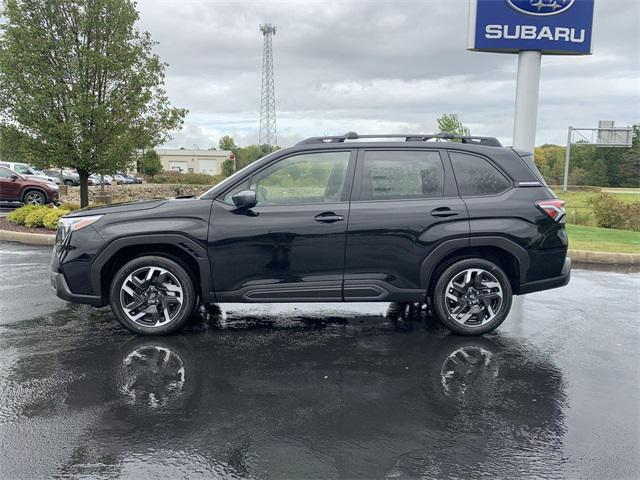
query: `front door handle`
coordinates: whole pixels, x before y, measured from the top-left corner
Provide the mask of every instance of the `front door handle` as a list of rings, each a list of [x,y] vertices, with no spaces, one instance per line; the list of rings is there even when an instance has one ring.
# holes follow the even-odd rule
[[[333,212],[324,212],[320,214],[319,214],[314,217],[315,220],[322,223],[333,223],[335,222],[344,220],[344,216],[340,215],[337,215]]]
[[[433,216],[440,217],[446,217],[455,216],[459,214],[458,212],[452,210],[448,207],[440,207],[431,211],[431,215]]]

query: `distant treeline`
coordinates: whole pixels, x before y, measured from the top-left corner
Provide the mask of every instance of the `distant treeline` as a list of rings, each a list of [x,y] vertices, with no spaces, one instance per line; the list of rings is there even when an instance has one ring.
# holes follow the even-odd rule
[[[571,151],[569,179],[569,185],[587,185],[607,187],[640,187],[640,123],[634,126],[633,143],[632,148],[625,148],[597,147],[585,144],[572,146]],[[535,161],[540,171],[548,184],[557,185],[562,183],[564,169],[566,146],[546,144],[535,148]]]

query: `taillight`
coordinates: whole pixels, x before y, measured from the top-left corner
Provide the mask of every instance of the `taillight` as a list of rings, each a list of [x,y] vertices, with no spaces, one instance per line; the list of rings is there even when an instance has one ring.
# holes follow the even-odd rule
[[[536,206],[549,217],[555,221],[559,222],[563,219],[565,214],[564,205],[565,201],[558,199],[551,200],[540,200],[536,202]]]

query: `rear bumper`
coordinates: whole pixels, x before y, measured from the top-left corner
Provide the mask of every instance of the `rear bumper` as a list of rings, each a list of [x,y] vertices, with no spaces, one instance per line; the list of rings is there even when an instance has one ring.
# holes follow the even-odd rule
[[[556,288],[564,286],[569,283],[571,274],[571,258],[566,257],[560,276],[550,278],[522,284],[520,285],[519,294],[524,294]]]
[[[50,272],[51,287],[55,292],[58,297],[64,300],[76,303],[86,304],[98,307],[104,306],[105,304],[104,300],[99,296],[76,294],[71,292],[63,274],[55,272]]]

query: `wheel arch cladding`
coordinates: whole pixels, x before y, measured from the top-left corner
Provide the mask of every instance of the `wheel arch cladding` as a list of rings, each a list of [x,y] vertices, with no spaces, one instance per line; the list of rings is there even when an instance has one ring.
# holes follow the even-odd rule
[[[91,277],[92,289],[99,295],[108,300],[110,282],[116,271],[133,258],[151,255],[167,257],[181,264],[193,277],[193,281],[196,292],[205,302],[215,301],[213,294],[208,257],[205,249],[187,236],[178,234],[168,234],[164,235],[145,235],[119,238],[113,241],[98,255],[91,268]]]
[[[487,259],[497,264],[505,273],[510,281],[513,292],[517,295],[521,283],[524,283],[524,279],[529,266],[529,261],[527,253],[523,248],[511,241],[500,237],[479,237],[468,239],[457,239],[444,242],[427,257],[421,267],[421,284],[430,293],[437,281],[437,274],[441,267],[461,258],[475,257]]]

